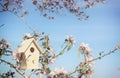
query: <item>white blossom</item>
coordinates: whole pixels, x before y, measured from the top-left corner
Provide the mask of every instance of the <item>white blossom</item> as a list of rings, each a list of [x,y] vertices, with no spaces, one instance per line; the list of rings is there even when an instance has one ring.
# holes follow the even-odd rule
[[[53,71],[57,74],[61,73],[66,74],[67,74],[67,71],[63,69],[65,68],[57,68]]]
[[[79,48],[80,53],[83,54],[89,55],[90,54],[92,50],[89,46],[88,44],[82,43],[81,44]]]
[[[120,45],[116,46],[116,49],[119,50],[120,50]]]
[[[27,39],[31,38],[33,36],[29,33],[26,33],[23,38],[24,40]]]
[[[68,35],[70,36],[67,36],[66,40],[70,42],[71,44],[75,44],[76,42],[73,36],[72,35]]]
[[[57,57],[55,56],[54,55],[50,61],[50,63],[54,63]]]
[[[19,52],[13,52],[13,59],[18,61],[19,62],[21,58],[21,53]]]
[[[50,73],[50,76],[54,77],[52,76],[57,75],[61,73],[65,75],[69,73],[65,70],[63,69],[65,68],[55,68],[55,70]]]

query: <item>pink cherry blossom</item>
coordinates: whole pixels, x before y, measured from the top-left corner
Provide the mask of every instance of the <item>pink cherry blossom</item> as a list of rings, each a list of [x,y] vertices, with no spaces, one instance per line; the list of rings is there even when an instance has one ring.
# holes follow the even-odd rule
[[[54,55],[50,61],[50,63],[54,63],[57,57],[55,56]]]
[[[21,53],[19,52],[13,52],[13,59],[18,61],[18,63],[21,59]]]
[[[79,48],[80,53],[83,54],[89,55],[90,54],[92,50],[89,46],[88,44],[82,43],[81,44]]]
[[[61,74],[65,75],[69,73],[65,70],[63,69],[65,68],[55,68],[55,70],[50,73],[50,76],[53,77],[55,75]]]
[[[120,45],[116,46],[116,49],[119,50],[120,50]]]
[[[66,40],[70,42],[71,44],[75,44],[76,42],[73,36],[72,35],[68,35],[70,36],[67,36]]]

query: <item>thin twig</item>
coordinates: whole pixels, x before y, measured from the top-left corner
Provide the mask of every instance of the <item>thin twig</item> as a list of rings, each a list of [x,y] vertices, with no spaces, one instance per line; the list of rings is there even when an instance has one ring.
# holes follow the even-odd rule
[[[0,24],[0,28],[4,26],[6,24],[2,24],[1,26]]]
[[[75,70],[68,75],[71,75],[73,74],[76,73],[76,70]]]
[[[113,53],[116,53],[114,52],[118,50],[116,49],[113,50],[105,54],[93,59],[88,61],[89,62],[95,61],[100,59],[101,58],[102,58]]]
[[[24,78],[26,77],[18,68],[17,66],[9,62],[4,59],[0,58],[1,61],[9,65],[11,65],[9,66],[13,68]]]
[[[65,46],[62,51],[66,51],[64,50],[68,47],[66,46]],[[55,56],[57,57],[61,55],[62,54],[60,53]]]
[[[8,52],[12,54],[14,52],[11,50],[6,50],[4,51]]]
[[[21,19],[22,22],[34,33],[35,33],[37,32],[32,29],[32,28],[27,22],[24,18],[16,14],[9,10],[7,11],[15,15],[16,16],[20,19]]]
[[[0,6],[4,8],[4,7],[0,2]]]
[[[31,78],[32,75],[36,73],[36,72],[42,70],[40,69],[41,70],[38,69],[36,70],[35,70],[27,77]]]
[[[3,54],[6,56],[11,56],[11,54]]]

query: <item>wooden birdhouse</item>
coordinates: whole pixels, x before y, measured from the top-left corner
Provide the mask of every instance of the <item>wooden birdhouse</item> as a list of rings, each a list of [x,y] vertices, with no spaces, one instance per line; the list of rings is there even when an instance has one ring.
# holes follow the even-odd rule
[[[42,52],[39,46],[35,40],[34,38],[32,38],[24,40],[20,46],[18,47],[17,51],[20,52],[21,56],[19,63],[20,65],[20,69],[38,69],[39,61],[39,54]]]

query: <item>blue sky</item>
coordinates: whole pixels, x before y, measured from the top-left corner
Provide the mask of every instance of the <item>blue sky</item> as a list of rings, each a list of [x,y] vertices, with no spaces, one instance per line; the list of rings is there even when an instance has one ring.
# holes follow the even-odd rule
[[[36,31],[40,33],[43,32],[50,35],[51,40],[51,44],[55,49],[56,52],[59,52],[61,50],[61,46],[65,39],[67,35],[73,35],[75,38],[77,43],[76,44],[72,49],[70,52],[64,54],[64,55],[57,59],[57,60],[54,65],[52,65],[50,66],[54,69],[53,67],[64,67],[66,70],[71,71],[73,70],[76,65],[78,65],[81,60],[81,58],[78,58],[77,55],[78,49],[81,42],[83,42],[88,43],[91,48],[93,49],[93,53],[94,57],[97,57],[99,52],[103,51],[107,52],[113,49],[116,45],[120,44],[120,35],[119,37],[120,31],[119,33],[120,29],[120,4],[119,6],[120,1],[118,0],[109,0],[104,4],[99,4],[94,6],[94,7],[87,10],[86,11],[86,15],[87,13],[90,17],[86,22],[85,20],[81,21],[77,20],[75,16],[69,13],[68,12],[67,16],[61,15],[55,15],[55,19],[53,20],[49,20],[39,15],[39,12],[34,12],[33,6],[32,8],[31,5],[28,0],[27,1],[29,8],[26,8],[30,10],[29,14],[25,17],[29,25]],[[5,24],[5,26],[0,28],[0,39],[5,38],[11,45],[13,50],[15,50],[22,40],[23,35],[26,33],[32,33],[32,32],[22,21],[12,14],[11,13],[7,13],[3,12],[5,13],[0,13],[0,24]],[[118,71],[118,68],[120,68],[120,63],[119,58],[120,60],[120,55],[119,50],[117,53],[113,54],[95,62],[94,69],[95,67],[95,71],[93,77],[94,78],[120,78],[120,73],[120,71]],[[119,75],[119,76],[115,77],[113,76],[116,75],[114,76]]]

